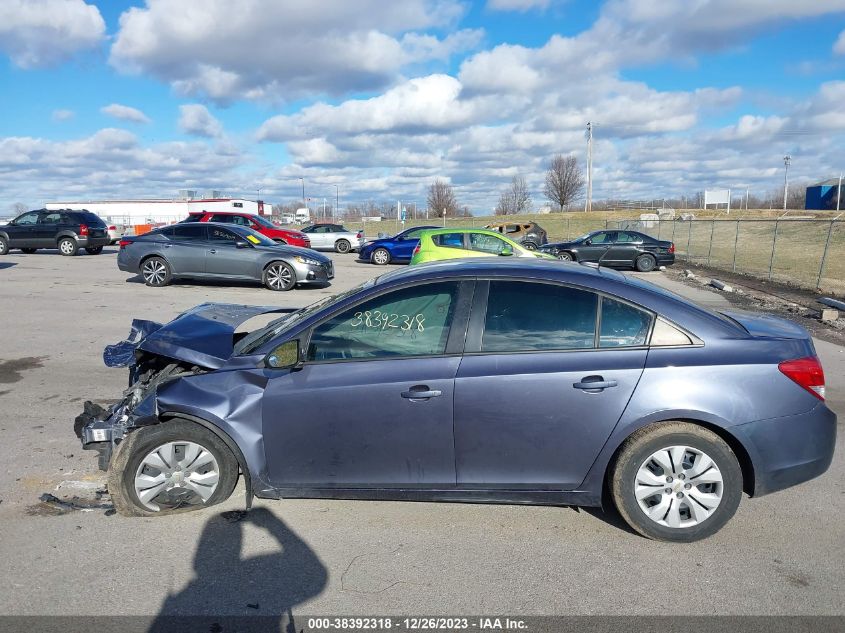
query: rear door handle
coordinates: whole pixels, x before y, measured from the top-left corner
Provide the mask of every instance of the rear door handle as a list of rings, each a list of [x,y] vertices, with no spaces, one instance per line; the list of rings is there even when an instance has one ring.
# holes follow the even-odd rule
[[[618,382],[615,380],[604,380],[603,376],[594,375],[585,377],[579,382],[573,384],[573,388],[585,390],[589,392],[598,392],[604,389],[618,386]]]
[[[216,254],[216,249],[211,249],[209,252],[212,254]]]
[[[413,400],[411,401],[420,400],[425,400],[443,395],[441,390],[430,390],[426,385],[418,385],[413,387],[412,387],[407,391],[405,391],[400,394],[402,398]]]

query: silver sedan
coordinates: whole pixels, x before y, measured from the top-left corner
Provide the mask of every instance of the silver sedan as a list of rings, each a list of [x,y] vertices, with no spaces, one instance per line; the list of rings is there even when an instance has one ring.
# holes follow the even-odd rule
[[[230,224],[206,223],[187,223],[164,227],[136,237],[125,237],[120,240],[118,267],[123,271],[141,274],[147,285],[156,287],[168,285],[172,279],[182,277],[261,281],[269,290],[286,291],[298,284],[327,284],[334,276],[333,264],[330,258],[312,250],[278,244],[249,228]]]
[[[365,242],[364,231],[350,231],[341,225],[326,223],[318,223],[306,227],[300,230],[307,234],[310,240],[311,248],[317,250],[332,250],[341,253],[348,253],[359,249]]]

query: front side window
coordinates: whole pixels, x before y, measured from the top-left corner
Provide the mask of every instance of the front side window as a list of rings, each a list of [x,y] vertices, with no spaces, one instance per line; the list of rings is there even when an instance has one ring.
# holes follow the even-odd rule
[[[174,227],[174,231],[172,239],[179,241],[191,241],[206,240],[207,238],[206,227],[202,224],[187,224],[185,225],[179,225]]]
[[[611,243],[615,237],[615,233],[601,232],[594,235],[590,238],[590,243],[594,245]]]
[[[39,216],[39,211],[34,211],[22,215],[15,220],[15,225],[19,225],[23,226],[28,225],[33,225],[37,223]]]
[[[428,356],[444,354],[457,299],[459,282],[438,282],[390,292],[360,304],[337,315],[317,326],[311,337],[307,358],[312,361],[369,359],[410,356]]]
[[[209,240],[217,244],[226,245],[233,245],[242,238],[240,237],[233,232],[221,227],[213,226],[209,226]]]
[[[499,255],[504,250],[512,247],[503,240],[495,236],[486,234],[476,233],[471,233],[469,236],[469,249],[475,251]]]
[[[440,234],[433,235],[431,239],[437,246],[451,248],[463,248],[463,233],[446,233]]]
[[[482,352],[504,352],[594,349],[598,299],[597,295],[588,291],[550,284],[506,281],[491,281],[482,344]]]
[[[507,225],[506,229],[506,233],[508,234],[512,234],[519,233],[522,229],[523,228],[519,225]]]
[[[626,303],[603,297],[602,301],[600,339],[600,347],[604,348],[609,347],[636,346],[645,345],[651,325],[651,315]]]
[[[401,238],[406,240],[413,239],[419,239],[421,233],[425,230],[431,230],[423,228],[421,229],[412,230],[400,235]]]

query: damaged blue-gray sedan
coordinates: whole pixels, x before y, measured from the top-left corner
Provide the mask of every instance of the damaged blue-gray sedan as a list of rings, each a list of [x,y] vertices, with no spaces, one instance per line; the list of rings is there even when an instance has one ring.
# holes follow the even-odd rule
[[[229,497],[242,474],[248,499],[305,497],[615,506],[629,525],[644,536],[671,541],[693,541],[715,533],[733,516],[743,493],[756,497],[813,479],[829,468],[835,447],[836,417],[824,404],[824,375],[808,333],[792,322],[766,315],[712,312],[647,283],[595,266],[540,261],[487,261],[442,262],[388,274],[301,310],[229,305],[202,305],[164,325],[136,320],[130,339],[105,349],[106,364],[129,367],[129,387],[121,401],[106,411],[88,403],[75,426],[85,448],[98,451],[117,511],[126,515],[147,516],[213,505]],[[238,327],[256,315],[279,313],[267,326],[240,334]]]

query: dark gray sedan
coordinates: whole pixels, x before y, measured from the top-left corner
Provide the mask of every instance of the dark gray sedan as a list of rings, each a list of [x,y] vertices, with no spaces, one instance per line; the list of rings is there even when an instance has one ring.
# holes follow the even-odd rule
[[[331,259],[313,250],[277,244],[261,234],[246,227],[213,223],[190,223],[164,227],[136,237],[125,237],[119,242],[118,267],[123,271],[142,274],[146,285],[157,287],[166,286],[173,278],[184,277],[261,281],[269,290],[286,291],[291,289],[297,284],[326,284],[335,276]]]

